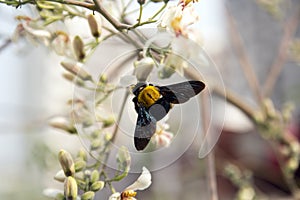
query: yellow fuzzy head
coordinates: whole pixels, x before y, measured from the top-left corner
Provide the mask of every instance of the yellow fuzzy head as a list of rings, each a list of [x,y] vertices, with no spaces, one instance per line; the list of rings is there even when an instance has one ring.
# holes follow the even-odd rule
[[[138,102],[142,104],[144,106],[148,108],[149,107],[155,103],[160,97],[160,93],[158,89],[154,86],[146,86],[138,95]]]

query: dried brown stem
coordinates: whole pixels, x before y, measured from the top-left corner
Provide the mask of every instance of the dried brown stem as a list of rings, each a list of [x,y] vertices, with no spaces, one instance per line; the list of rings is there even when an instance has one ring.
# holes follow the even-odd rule
[[[215,86],[212,91],[215,94],[221,97],[226,98],[227,101],[235,106],[239,109],[254,123],[255,123],[255,110],[249,105],[244,102],[242,97],[240,97],[236,94],[233,92],[229,90],[224,91],[223,89],[216,86]]]
[[[288,57],[288,49],[290,42],[298,29],[300,17],[300,9],[298,9],[296,13],[290,17],[284,27],[283,33],[284,33],[280,43],[279,49],[276,57],[273,63],[270,67],[270,72],[264,84],[264,96],[268,98],[271,94],[273,90],[275,84],[281,72]]]
[[[217,184],[216,179],[215,163],[215,159],[213,149],[208,155],[205,160],[207,172],[208,187],[209,193],[209,199],[214,200],[218,200]],[[209,128],[209,122],[210,116],[208,108],[209,108],[209,96],[207,92],[206,91],[202,94],[201,99],[201,105],[202,103],[201,110],[202,114],[203,130],[205,132],[207,132]],[[205,133],[208,134],[210,133]]]
[[[233,43],[233,48],[238,59],[241,67],[242,67],[244,74],[247,80],[249,86],[259,103],[263,102],[262,101],[262,96],[261,91],[259,86],[259,82],[256,75],[251,62],[247,54],[245,46],[244,46],[242,38],[236,26],[236,23],[234,18],[228,10],[227,13],[227,19],[228,17],[230,35]]]
[[[125,30],[131,29],[129,28],[132,26],[125,24],[121,23],[117,20],[111,15],[110,14],[110,13],[106,11],[108,10],[105,10],[101,4],[101,1],[99,0],[93,0],[95,5],[95,10],[99,12],[102,16],[110,22],[114,27],[115,28],[120,31]]]

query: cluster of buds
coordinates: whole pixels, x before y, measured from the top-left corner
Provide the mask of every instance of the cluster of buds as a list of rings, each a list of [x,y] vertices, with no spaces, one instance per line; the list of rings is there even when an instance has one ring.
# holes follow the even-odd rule
[[[252,200],[256,199],[256,193],[253,187],[252,180],[252,175],[250,171],[246,170],[242,171],[236,166],[232,164],[227,164],[224,169],[224,176],[228,178],[232,183],[232,184],[238,188],[238,191],[235,198],[237,200],[243,200],[245,199]]]
[[[281,159],[284,161],[282,168],[284,173],[286,177],[292,179],[294,175],[294,173],[297,169],[299,165],[300,155],[300,147],[299,143],[295,137],[290,133],[289,126],[291,122],[292,114],[292,105],[286,104],[281,111],[276,110],[271,100],[268,99],[263,102],[262,106],[262,110],[256,116],[256,123],[259,131],[263,137],[275,143],[278,147]]]
[[[99,172],[96,170],[92,171],[92,172],[86,169],[86,165],[87,157],[86,153],[83,149],[79,151],[75,161],[73,159],[71,155],[66,150],[61,150],[58,155],[59,161],[62,168],[55,176],[54,179],[60,182],[64,182],[64,189],[63,193],[58,191],[49,189],[44,192],[47,196],[54,197],[59,200],[67,199],[74,200],[78,199],[78,191],[82,189],[83,193],[80,197],[81,200],[90,200],[94,199],[95,192],[101,190],[104,186],[104,182],[99,180]],[[52,195],[55,194],[55,196]]]

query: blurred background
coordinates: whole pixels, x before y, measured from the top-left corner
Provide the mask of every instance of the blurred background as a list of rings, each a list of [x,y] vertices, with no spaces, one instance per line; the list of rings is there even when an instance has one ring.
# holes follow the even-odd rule
[[[70,111],[65,102],[72,97],[74,88],[72,84],[64,80],[61,75],[63,70],[59,65],[62,59],[39,44],[34,45],[23,41],[12,43],[8,40],[13,34],[17,23],[14,18],[16,15],[31,14],[31,10],[25,8],[15,9],[0,4],[0,58],[1,62],[0,85],[1,96],[0,105],[0,199],[48,199],[41,194],[45,187],[63,188],[53,180],[53,175],[60,169],[57,159],[57,152],[62,148],[72,152],[82,145],[80,139],[49,127],[47,122],[50,118]],[[267,80],[268,75],[277,76],[271,96],[276,109],[281,110],[287,102],[294,104],[293,116],[289,129],[296,138],[300,137],[300,122],[299,113],[300,97],[299,88],[300,84],[299,51],[295,39],[299,38],[300,2],[295,0],[278,0],[274,1],[264,0],[202,0],[195,5],[200,15],[200,21],[197,25],[201,32],[205,48],[220,71],[226,87],[241,96],[246,103],[258,107],[256,99],[247,81],[247,76],[252,73],[246,71],[240,66],[249,64],[258,78],[259,87],[263,87]],[[221,136],[215,148],[218,193],[220,199],[228,200],[238,198],[237,193],[240,189],[230,176],[224,172],[228,162],[236,166],[230,169],[241,174],[240,178],[249,182],[261,199],[293,199],[287,184],[284,180],[271,144],[260,136],[257,130],[246,116],[228,103],[225,121]],[[195,141],[185,153],[175,162],[169,166],[153,173],[153,183],[151,187],[138,195],[137,199],[208,199],[207,173],[204,159],[198,159],[199,141]],[[130,184],[138,175],[132,175],[125,180]],[[245,196],[251,199],[253,191],[248,189]],[[271,71],[271,66],[278,66],[278,74]],[[297,181],[300,173],[295,175]]]

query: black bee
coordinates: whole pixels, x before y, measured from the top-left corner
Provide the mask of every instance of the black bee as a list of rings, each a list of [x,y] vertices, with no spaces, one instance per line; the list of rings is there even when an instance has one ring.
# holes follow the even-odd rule
[[[166,86],[156,86],[142,82],[136,84],[132,91],[135,96],[132,101],[134,102],[135,108],[138,115],[134,136],[134,143],[137,150],[142,150],[146,147],[156,130],[156,122],[160,120],[167,115],[173,104],[180,104],[185,102],[202,91],[205,87],[204,83],[200,81],[187,81],[179,83]]]

